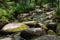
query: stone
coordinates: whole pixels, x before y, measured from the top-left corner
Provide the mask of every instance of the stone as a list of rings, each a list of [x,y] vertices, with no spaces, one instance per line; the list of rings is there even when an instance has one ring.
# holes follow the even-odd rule
[[[26,40],[20,36],[20,32],[19,32],[13,36],[13,39],[16,40]]]
[[[6,37],[8,38],[1,38],[0,40],[13,40],[13,38],[12,38]]]
[[[53,30],[56,34],[57,24],[56,22],[52,22],[52,20],[49,20],[49,21],[46,25],[48,29],[49,30]]]
[[[28,26],[22,23],[10,23],[6,25],[2,28],[1,32],[2,31],[9,32],[16,32],[24,30],[30,27],[28,27]]]
[[[35,25],[36,23],[36,21],[28,21],[26,22],[21,22],[24,24],[30,24]]]
[[[21,32],[21,34],[20,34],[22,38],[29,39],[31,39],[31,37],[36,37],[40,36],[45,35],[45,31],[41,28],[29,28]]]
[[[36,40],[60,40],[60,38],[58,36],[54,35],[43,35],[45,36],[40,36],[40,37],[33,39]]]
[[[37,13],[39,13],[43,11],[40,9],[35,9],[37,10],[33,10]]]
[[[38,23],[42,29],[47,29],[46,25],[42,24],[43,23]]]
[[[53,30],[49,30],[46,32],[50,35],[56,35],[56,34]]]
[[[46,12],[47,15],[52,15],[50,14],[54,15],[56,13],[53,11],[49,12]]]

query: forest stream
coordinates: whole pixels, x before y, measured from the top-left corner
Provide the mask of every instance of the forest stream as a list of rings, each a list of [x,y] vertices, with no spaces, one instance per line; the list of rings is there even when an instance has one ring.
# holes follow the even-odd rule
[[[0,5],[1,3],[0,8],[0,40],[60,40],[60,0],[0,0]]]

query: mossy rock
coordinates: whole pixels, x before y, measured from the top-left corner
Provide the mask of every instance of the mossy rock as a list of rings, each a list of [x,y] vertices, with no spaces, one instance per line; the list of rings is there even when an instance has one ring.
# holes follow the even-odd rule
[[[35,25],[36,23],[36,21],[30,21],[26,22],[21,22],[25,24],[30,24]]]
[[[57,28],[57,32],[59,33],[56,33],[60,35],[60,23],[58,23]]]
[[[30,27],[22,23],[10,23],[6,25],[2,28],[2,31],[9,32],[16,32],[24,30]]]
[[[49,29],[47,33],[50,35],[56,35],[54,31],[50,30]]]
[[[31,18],[29,17],[25,17],[24,20],[25,21],[31,20]]]

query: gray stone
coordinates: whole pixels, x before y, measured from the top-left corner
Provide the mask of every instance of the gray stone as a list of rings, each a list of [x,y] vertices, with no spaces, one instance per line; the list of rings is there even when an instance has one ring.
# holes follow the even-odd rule
[[[59,40],[58,36],[52,35],[44,35],[46,36],[42,36],[35,39],[36,40]]]
[[[21,32],[20,36],[21,34],[21,38],[22,37],[26,39],[31,39],[31,37],[38,37],[44,35],[45,35],[45,31],[41,28],[29,28]]]
[[[45,31],[41,28],[27,28],[29,29],[25,30],[26,32],[37,35],[44,35],[45,33]]]
[[[1,40],[13,40],[13,38],[6,37],[8,38],[4,38],[0,39]]]

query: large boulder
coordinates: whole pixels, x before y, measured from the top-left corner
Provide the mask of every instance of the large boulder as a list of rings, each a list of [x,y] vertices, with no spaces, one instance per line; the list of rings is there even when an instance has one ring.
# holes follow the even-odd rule
[[[10,23],[6,25],[2,28],[1,32],[2,31],[9,32],[16,32],[24,30],[30,27],[28,27],[28,26],[22,23]]]
[[[31,37],[38,37],[44,35],[45,35],[45,31],[41,28],[29,28],[21,32],[20,36],[23,38],[27,39],[31,39]]]

